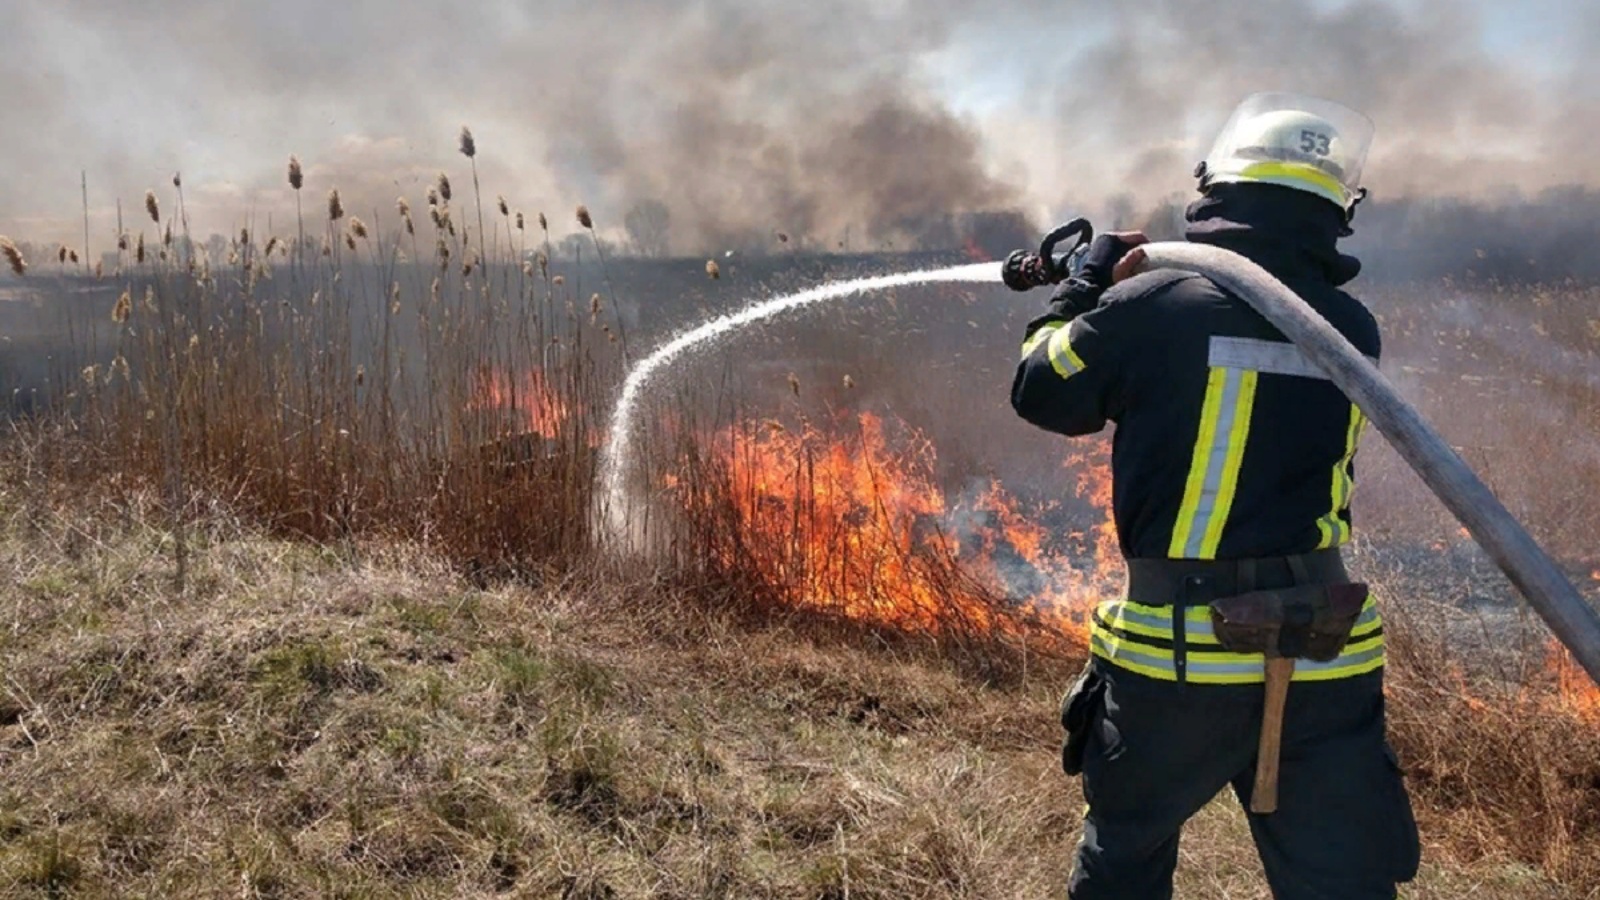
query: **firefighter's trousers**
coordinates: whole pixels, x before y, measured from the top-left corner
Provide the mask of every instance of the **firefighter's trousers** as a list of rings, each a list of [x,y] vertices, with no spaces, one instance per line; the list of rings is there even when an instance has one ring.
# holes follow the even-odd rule
[[[1091,664],[1089,690],[1098,694],[1091,708],[1081,767],[1087,812],[1068,895],[1075,900],[1158,900],[1172,897],[1181,826],[1229,785],[1247,810],[1254,778],[1264,692],[1261,684],[1184,684],[1147,677],[1096,658]],[[1278,811],[1269,815],[1246,814],[1274,897],[1284,900],[1392,900],[1398,884],[1414,877],[1419,863],[1418,834],[1397,762],[1385,739],[1382,669],[1362,675],[1328,681],[1296,682],[1289,691],[1283,735]]]

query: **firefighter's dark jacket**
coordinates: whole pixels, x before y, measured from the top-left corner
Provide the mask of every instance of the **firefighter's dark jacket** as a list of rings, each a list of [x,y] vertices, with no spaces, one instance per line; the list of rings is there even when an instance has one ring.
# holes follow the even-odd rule
[[[1123,553],[1130,558],[1232,559],[1286,555],[1340,545],[1350,538],[1349,498],[1353,485],[1353,458],[1364,419],[1331,381],[1278,331],[1243,302],[1197,274],[1160,271],[1138,275],[1103,292],[1083,282],[1070,282],[1052,301],[1049,312],[1030,323],[1011,395],[1017,414],[1041,428],[1067,435],[1088,435],[1116,422],[1113,444],[1113,511]],[[1345,219],[1335,206],[1309,194],[1270,185],[1218,185],[1188,209],[1187,239],[1233,250],[1265,268],[1311,305],[1365,355],[1375,360],[1381,351],[1378,325],[1364,305],[1339,288],[1359,271],[1359,263],[1335,250]]]

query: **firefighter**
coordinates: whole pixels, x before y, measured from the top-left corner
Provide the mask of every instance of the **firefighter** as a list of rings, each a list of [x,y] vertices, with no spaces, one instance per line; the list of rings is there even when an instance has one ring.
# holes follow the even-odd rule
[[[1225,641],[1216,601],[1274,596],[1283,602],[1272,634],[1316,637],[1330,585],[1349,585],[1339,549],[1352,538],[1350,500],[1363,415],[1313,363],[1243,301],[1196,274],[1165,270],[1136,275],[1142,234],[1103,234],[1092,243],[1080,273],[1059,286],[1045,314],[1029,324],[1011,394],[1016,413],[1038,427],[1068,436],[1095,434],[1113,421],[1113,515],[1129,574],[1126,597],[1100,603],[1092,618],[1090,663],[1063,703],[1063,766],[1082,776],[1087,812],[1068,892],[1074,900],[1170,898],[1182,824],[1229,785],[1243,806],[1275,898],[1387,899],[1415,875],[1420,856],[1416,826],[1397,762],[1385,739],[1382,622],[1363,591],[1323,661],[1297,660],[1284,718],[1277,812],[1249,813],[1263,711],[1264,655]],[[1236,110],[1198,171],[1200,196],[1186,211],[1186,240],[1224,247],[1260,264],[1318,311],[1364,355],[1377,359],[1381,338],[1374,316],[1342,287],[1359,273],[1359,262],[1335,248],[1349,234],[1373,126],[1363,115],[1330,102],[1283,93],[1251,96]]]

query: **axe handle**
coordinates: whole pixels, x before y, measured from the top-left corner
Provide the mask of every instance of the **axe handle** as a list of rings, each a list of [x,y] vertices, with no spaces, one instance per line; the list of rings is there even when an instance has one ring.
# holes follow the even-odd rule
[[[1287,695],[1295,667],[1295,660],[1291,657],[1267,657],[1265,664],[1265,705],[1261,729],[1255,780],[1250,805],[1252,813],[1268,814],[1277,811],[1279,768],[1283,724]]]

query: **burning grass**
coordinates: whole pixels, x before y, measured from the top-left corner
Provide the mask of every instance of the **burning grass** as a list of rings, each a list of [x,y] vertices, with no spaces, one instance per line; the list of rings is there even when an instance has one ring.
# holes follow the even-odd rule
[[[668,501],[680,516],[679,563],[690,570],[737,585],[739,594],[758,609],[787,611],[976,646],[991,656],[1030,641],[1035,651],[1056,652],[1083,644],[1085,616],[1096,598],[1121,587],[1115,539],[1105,528],[1054,534],[1040,521],[1050,510],[1026,508],[994,482],[959,493],[947,491],[938,478],[936,451],[930,439],[904,424],[868,413],[825,427],[805,420],[790,428],[775,420],[740,422],[706,442],[687,443],[679,470],[664,476]],[[1110,490],[1104,460],[1069,474],[1086,497]]]

